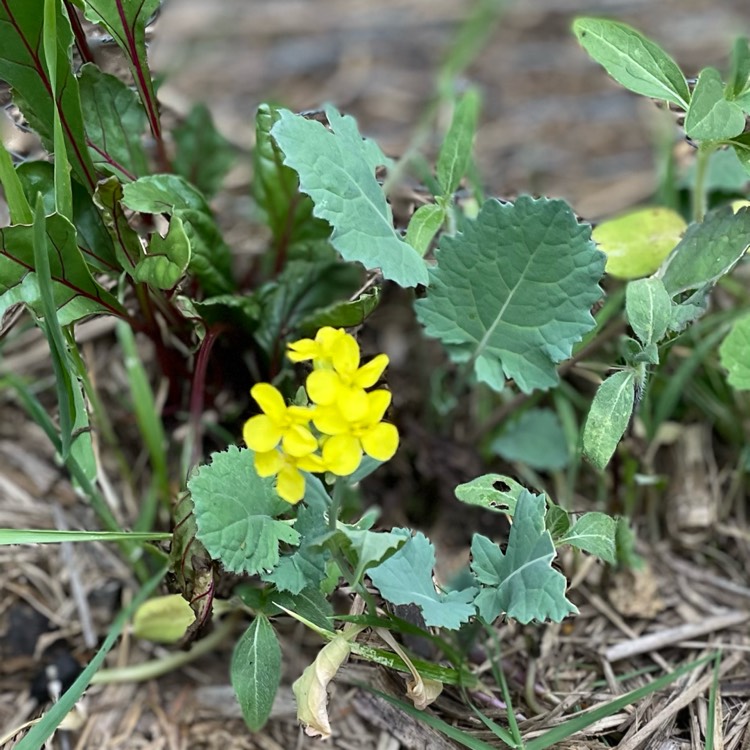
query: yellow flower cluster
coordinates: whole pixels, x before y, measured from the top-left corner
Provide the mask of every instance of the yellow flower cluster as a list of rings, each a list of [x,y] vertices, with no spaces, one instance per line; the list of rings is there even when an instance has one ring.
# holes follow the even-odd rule
[[[388,357],[382,353],[360,367],[360,351],[356,340],[342,329],[324,327],[319,330],[314,339],[303,339],[289,344],[287,355],[292,362],[312,361],[313,370],[305,380],[310,406],[287,405],[279,391],[268,383],[257,383],[250,392],[263,413],[249,419],[242,430],[245,442],[255,453],[255,469],[261,477],[277,476],[276,490],[282,499],[294,505],[304,497],[305,485],[303,472],[329,472],[337,476],[349,476],[357,470],[364,453],[380,462],[390,459],[398,447],[399,436],[395,425],[381,421],[391,402],[391,393],[383,389],[368,391],[380,378],[388,363]]]

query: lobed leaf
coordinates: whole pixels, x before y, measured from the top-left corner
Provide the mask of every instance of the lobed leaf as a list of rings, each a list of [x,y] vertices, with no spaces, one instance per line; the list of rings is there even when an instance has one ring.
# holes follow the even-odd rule
[[[631,27],[623,23],[599,18],[578,18],[573,25],[573,30],[582,46],[595,61],[602,65],[615,80],[626,88],[638,94],[669,101],[687,110],[690,94],[685,77],[673,59],[656,44]]]
[[[471,548],[472,556],[471,568],[482,587],[474,602],[482,619],[489,624],[502,614],[526,624],[532,620],[543,621],[549,619],[558,622],[570,614],[575,614],[578,610],[565,596],[566,578],[550,565],[556,553],[550,533],[545,530],[545,499],[525,491],[519,498],[505,553],[492,541],[480,534],[474,534]]]
[[[607,378],[599,387],[592,403],[583,431],[583,452],[597,468],[603,469],[611,458],[630,421],[634,405],[634,382],[635,374],[632,369],[615,373]]]
[[[279,498],[275,491],[272,478],[260,478],[255,471],[252,451],[231,446],[226,451],[212,454],[211,464],[201,466],[188,482],[188,488],[192,494],[198,538],[213,558],[219,560],[227,571],[254,575],[275,567],[279,561],[279,543],[298,545],[301,536],[289,523],[275,519],[289,510],[289,505]]]
[[[435,561],[434,545],[419,531],[412,537],[408,529],[394,529],[393,533],[401,536],[407,541],[398,551],[379,565],[370,569],[368,575],[383,597],[394,604],[415,604],[420,607],[426,626],[457,629],[475,613],[471,602],[477,592],[474,588],[445,592],[436,591],[432,578]]]
[[[564,201],[521,197],[513,204],[487,200],[475,221],[464,222],[463,231],[452,237],[444,236],[436,253],[438,267],[430,269],[430,285],[426,297],[415,303],[418,318],[429,336],[442,340],[454,362],[472,361],[477,378],[499,392],[511,377],[524,392],[553,387],[558,381],[555,364],[571,356],[573,344],[596,325],[589,309],[603,294],[598,284],[604,268],[604,255],[597,250],[590,237],[590,226],[579,224],[570,208]]]
[[[345,260],[361,262],[367,269],[380,268],[384,277],[406,287],[428,283],[427,267],[420,255],[400,237],[394,228],[391,210],[384,193],[375,177],[375,168],[390,163],[376,144],[360,135],[354,119],[340,114],[330,105],[326,111],[331,130],[326,129],[321,123],[282,110],[270,133],[284,153],[284,163],[298,173],[301,190],[313,199],[314,215],[326,220],[334,228],[329,240]]]

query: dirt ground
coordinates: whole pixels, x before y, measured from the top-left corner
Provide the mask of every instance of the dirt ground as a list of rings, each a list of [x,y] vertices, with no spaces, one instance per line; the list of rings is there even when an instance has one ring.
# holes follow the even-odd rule
[[[746,3],[703,0],[521,0],[510,5],[465,79],[481,86],[486,104],[477,141],[478,164],[489,192],[503,196],[525,192],[565,197],[588,220],[609,215],[648,198],[654,190],[653,145],[660,112],[617,87],[584,54],[569,31],[571,19],[581,13],[607,15],[632,23],[664,45],[689,73],[707,64],[725,65],[732,38],[748,28]],[[465,0],[230,0],[169,0],[155,27],[151,52],[154,67],[166,76],[159,95],[170,109],[185,114],[194,100],[207,103],[224,135],[244,149],[252,147],[254,109],[270,99],[298,110],[313,109],[328,101],[357,117],[363,131],[378,140],[389,154],[403,153],[434,87],[434,72],[472,3]],[[613,575],[597,564],[563,559],[580,616],[560,625],[500,627],[504,661],[523,731],[532,734],[558,722],[577,707],[602,705],[657,673],[723,647],[718,720],[726,750],[750,748],[750,635],[749,533],[742,508],[746,498],[727,492],[728,469],[715,464],[710,439],[702,466],[691,465],[687,487],[671,487],[671,499],[701,492],[709,505],[737,503],[736,524],[707,526],[689,538],[677,523],[669,540],[641,550],[649,563],[642,572]],[[228,665],[233,639],[188,667],[148,683],[96,684],[86,693],[80,725],[54,738],[54,750],[216,750],[318,748],[389,750],[454,746],[355,686],[361,680],[388,688],[390,677],[354,662],[334,685],[331,708],[334,737],[327,745],[304,736],[298,726],[289,686],[314,655],[320,641],[302,628],[288,627],[284,633],[284,683],[268,727],[257,735],[247,732],[229,686]],[[51,661],[63,671],[71,659],[84,664],[135,586],[131,572],[111,547],[91,544],[0,549],[0,738],[44,710],[32,696],[33,682]],[[94,528],[96,522],[57,465],[48,441],[7,391],[0,391],[0,528]],[[617,748],[701,748],[707,724],[710,664],[681,684],[598,723],[582,737],[559,746],[572,749]],[[84,354],[114,409],[125,384],[124,374],[106,359],[112,326],[96,323],[80,327]],[[42,385],[52,376],[44,343],[33,331],[4,351],[0,371],[35,376]],[[496,741],[449,692],[436,706],[440,715],[489,742]],[[110,655],[108,666],[122,666],[165,654],[165,649],[133,641],[126,635]],[[115,482],[106,495],[123,524],[136,516],[137,501]],[[221,204],[234,248],[245,248],[243,205]],[[446,546],[461,546],[449,532],[455,515],[430,519]],[[474,458],[448,450],[456,473],[472,473]],[[234,196],[246,191],[247,170],[240,166],[231,181]],[[504,709],[489,706],[486,714],[505,724]],[[639,673],[624,686],[618,675]],[[610,650],[630,643],[630,653]]]

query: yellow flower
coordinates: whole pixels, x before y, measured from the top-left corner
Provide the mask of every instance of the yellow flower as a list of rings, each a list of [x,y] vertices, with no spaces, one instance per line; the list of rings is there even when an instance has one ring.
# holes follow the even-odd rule
[[[318,330],[314,339],[305,338],[288,344],[287,356],[293,363],[312,360],[314,368],[331,367],[332,351],[337,342],[344,338],[353,338],[342,329],[336,329],[326,326]]]
[[[300,471],[317,472],[324,472],[324,466],[321,458],[314,454],[299,457],[295,457],[275,449],[270,451],[255,454],[254,461],[257,474],[262,477],[277,476],[276,489],[277,493],[282,499],[291,504],[295,504],[304,498],[305,490],[305,479]]]
[[[396,453],[399,440],[398,431],[394,425],[381,421],[391,401],[391,393],[381,389],[365,394],[366,408],[364,416],[352,421],[336,405],[316,407],[313,414],[313,423],[320,432],[328,436],[322,443],[322,459],[326,470],[338,476],[348,476],[358,468],[363,452],[378,461],[387,461]]]
[[[336,404],[344,417],[349,421],[359,421],[367,417],[369,407],[365,389],[374,385],[381,376],[389,361],[387,355],[379,354],[366,364],[360,367],[360,349],[354,337],[346,335],[334,342],[330,351],[332,369],[316,369],[307,377],[306,388],[310,398],[316,405],[329,406]]]
[[[318,442],[308,428],[312,413],[309,408],[297,406],[287,406],[280,392],[269,383],[257,383],[251,390],[251,394],[264,413],[248,419],[243,428],[243,437],[248,447],[257,453],[266,453],[273,450],[281,442],[284,452],[292,457],[303,457],[317,450]]]

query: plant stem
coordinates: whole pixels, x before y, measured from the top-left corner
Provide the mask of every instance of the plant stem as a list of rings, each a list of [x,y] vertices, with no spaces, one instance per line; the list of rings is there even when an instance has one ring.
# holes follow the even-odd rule
[[[334,484],[328,516],[328,525],[330,530],[333,531],[337,530],[338,517],[341,510],[341,507],[345,485],[341,479],[337,479]]]
[[[717,144],[708,142],[710,143],[701,143],[698,148],[696,156],[696,165],[694,182],[692,196],[692,206],[693,220],[697,222],[702,221],[706,208],[707,191],[706,190],[706,181],[711,153],[716,149]]]

